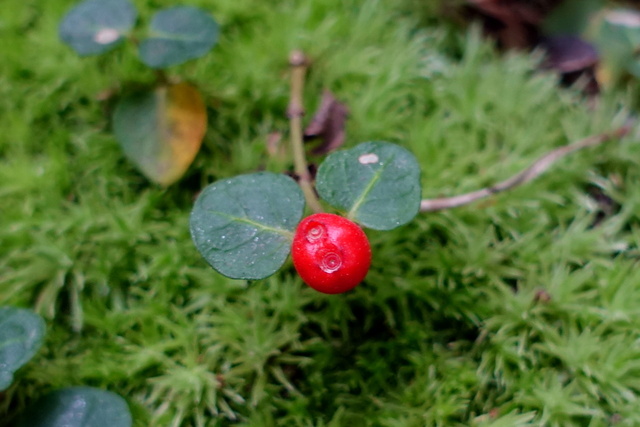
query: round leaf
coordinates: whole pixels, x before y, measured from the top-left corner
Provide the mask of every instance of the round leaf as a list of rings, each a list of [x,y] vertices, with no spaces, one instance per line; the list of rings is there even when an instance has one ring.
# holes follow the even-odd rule
[[[198,8],[187,6],[178,6],[159,11],[154,16],[151,23],[151,36],[141,42],[139,49],[141,60],[147,65],[153,68],[162,68],[181,63],[202,56],[210,50],[217,41],[219,30],[218,25],[208,13]]]
[[[45,396],[37,401],[25,411],[18,423],[18,427],[130,427],[132,423],[132,418],[127,404],[123,398],[111,392],[89,387],[73,387],[56,391]]]
[[[0,307],[0,391],[6,390],[12,382],[14,372],[30,360],[41,346],[45,330],[45,324],[41,317],[29,310],[10,307]]]
[[[418,213],[421,199],[420,174],[419,165],[412,153],[397,145],[384,142],[366,142],[351,149],[333,153],[320,165],[317,175],[317,189],[320,196],[333,206],[348,212],[347,216],[365,226],[376,230],[388,230],[409,222]]]
[[[59,29],[59,34],[62,41],[70,46],[80,55],[90,55],[103,53],[111,49],[123,41],[123,37],[133,28],[137,17],[137,13],[132,3],[128,0],[87,0],[79,4],[65,15],[61,22]]]
[[[594,27],[592,34],[601,57],[600,66],[600,75],[605,84],[616,81],[627,73],[635,75],[637,68],[637,47],[640,42],[640,13],[632,10],[618,9],[613,9],[602,15],[604,17]]]
[[[168,185],[178,180],[187,170],[200,148],[206,129],[207,119],[205,105],[198,91],[193,87],[185,83],[163,86],[152,91],[135,93],[121,99],[115,109],[113,119],[114,133],[125,154],[149,179],[162,185]]]
[[[274,273],[281,267],[289,253],[295,227],[302,217],[304,206],[304,198],[297,184],[288,176],[265,172],[243,175],[226,180],[216,182],[205,188],[199,196],[192,211],[190,223],[191,235],[197,249],[212,267],[225,276],[236,279],[262,279]]]
[[[570,35],[579,36],[583,35],[587,31],[593,20],[603,9],[605,5],[605,0],[564,0],[551,10],[542,23],[542,29],[545,35],[566,36]]]

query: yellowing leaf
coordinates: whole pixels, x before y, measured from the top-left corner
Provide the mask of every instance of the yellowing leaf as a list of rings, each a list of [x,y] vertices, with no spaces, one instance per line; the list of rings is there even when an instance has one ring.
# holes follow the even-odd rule
[[[148,179],[163,185],[170,185],[182,177],[192,162],[200,148],[206,129],[207,117],[204,103],[198,91],[192,85],[180,83],[156,88],[150,91],[134,93],[121,99],[114,112],[113,122],[115,135],[126,155]]]

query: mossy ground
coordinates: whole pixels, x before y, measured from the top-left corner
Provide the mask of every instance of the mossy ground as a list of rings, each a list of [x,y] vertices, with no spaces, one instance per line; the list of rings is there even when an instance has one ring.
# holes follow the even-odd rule
[[[99,58],[79,58],[58,40],[56,26],[73,1],[5,0],[0,25],[0,196],[0,303],[34,308],[48,319],[47,344],[0,398],[0,425],[9,425],[19,409],[47,391],[69,385],[91,385],[117,392],[129,401],[137,426],[526,426],[639,426],[640,358],[640,145],[635,137],[572,155],[535,182],[469,207],[420,216],[409,225],[390,232],[369,232],[375,256],[367,281],[346,295],[324,296],[302,285],[289,263],[275,277],[252,283],[225,279],[209,268],[196,252],[188,233],[188,214],[197,191],[213,180],[262,169],[280,171],[289,165],[266,156],[266,140],[271,132],[286,132],[288,51],[301,47],[313,60],[306,92],[306,108],[315,108],[326,87],[350,108],[347,145],[374,139],[396,142],[412,150],[421,161],[424,197],[459,194],[506,178],[552,147],[615,127],[625,118],[623,93],[602,97],[594,110],[576,91],[559,89],[554,76],[537,71],[536,58],[522,54],[499,55],[473,31],[454,32],[432,16],[421,26],[417,3],[376,0],[266,1],[252,0],[188,1],[211,10],[223,28],[220,44],[204,58],[169,71],[199,85],[211,110],[204,148],[184,180],[165,190],[150,184],[127,163],[109,130],[108,105],[96,99],[103,91],[152,78],[129,47]],[[173,1],[135,1],[143,17]],[[610,196],[603,205],[594,194]]]

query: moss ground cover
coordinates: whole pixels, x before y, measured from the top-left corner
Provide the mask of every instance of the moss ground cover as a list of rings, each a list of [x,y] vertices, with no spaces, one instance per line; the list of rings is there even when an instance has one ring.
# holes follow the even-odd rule
[[[125,161],[109,129],[108,103],[96,100],[105,90],[153,77],[126,48],[102,58],[78,58],[57,39],[57,24],[71,1],[6,0],[0,24],[0,221],[0,303],[34,308],[48,320],[47,344],[0,398],[0,425],[10,425],[18,409],[47,391],[64,386],[91,385],[117,392],[129,401],[137,426],[425,426],[596,426],[640,424],[640,268],[640,144],[632,137],[568,157],[535,182],[469,207],[422,215],[409,225],[390,232],[369,232],[373,251],[372,268],[364,284],[342,297],[322,295],[304,286],[291,265],[267,280],[249,283],[221,278],[200,258],[188,235],[188,215],[197,191],[213,180],[258,170],[282,171],[283,161],[265,156],[268,135],[286,129],[287,59],[290,49],[301,48],[313,59],[306,96],[308,110],[318,104],[322,88],[329,88],[350,107],[347,145],[369,140],[388,140],[410,149],[420,159],[425,198],[473,190],[507,177],[549,149],[623,123],[626,103],[623,92],[601,98],[594,109],[574,91],[558,89],[555,77],[536,71],[537,58],[525,55],[499,55],[473,31],[456,33],[434,19],[421,26],[415,2],[328,0],[311,2],[239,0],[189,1],[211,11],[221,25],[221,42],[207,57],[174,69],[201,88],[211,111],[204,147],[184,180],[165,190],[150,184]],[[174,3],[136,1],[143,14]]]

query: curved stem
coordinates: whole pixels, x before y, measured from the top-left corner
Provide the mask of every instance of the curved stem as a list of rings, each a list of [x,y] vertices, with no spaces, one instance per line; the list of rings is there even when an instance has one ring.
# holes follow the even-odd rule
[[[290,136],[295,172],[298,177],[298,182],[303,192],[307,203],[311,210],[315,213],[323,212],[323,209],[313,187],[311,174],[309,172],[305,154],[303,142],[302,119],[304,115],[304,109],[302,100],[303,96],[304,81],[307,67],[307,60],[303,53],[299,51],[295,51],[290,55],[291,77],[291,86],[290,103],[288,109],[288,116],[290,120]]]
[[[165,70],[161,69],[157,69],[153,71],[156,79],[156,84],[161,85],[166,85],[168,84],[170,80]]]
[[[526,169],[507,179],[492,186],[483,188],[479,190],[456,196],[432,199],[426,199],[421,201],[420,212],[430,212],[458,207],[471,203],[497,193],[511,189],[528,182],[539,176],[543,173],[557,160],[571,153],[582,149],[599,145],[612,140],[618,140],[628,134],[632,128],[632,124],[625,124],[625,125],[613,131],[588,137],[584,139],[555,149],[545,154],[539,158],[530,166]]]

